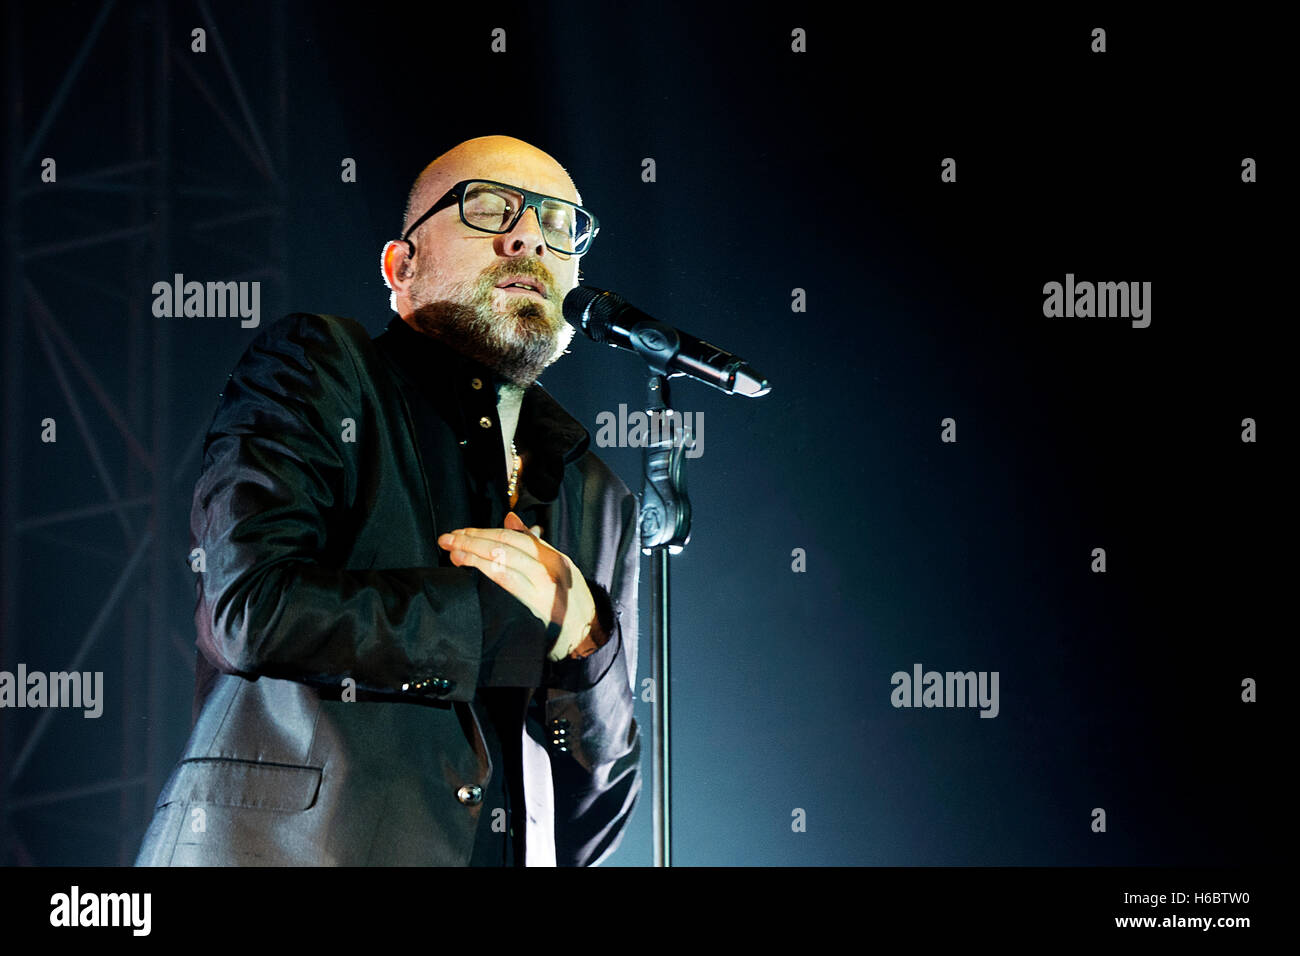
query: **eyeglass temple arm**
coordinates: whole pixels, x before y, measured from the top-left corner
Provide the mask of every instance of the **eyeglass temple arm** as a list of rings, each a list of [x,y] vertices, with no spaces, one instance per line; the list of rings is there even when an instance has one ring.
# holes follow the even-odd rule
[[[408,245],[411,255],[415,255],[415,247],[408,237],[424,222],[441,210],[459,202],[459,193],[453,190],[431,207],[405,230],[400,240]]]

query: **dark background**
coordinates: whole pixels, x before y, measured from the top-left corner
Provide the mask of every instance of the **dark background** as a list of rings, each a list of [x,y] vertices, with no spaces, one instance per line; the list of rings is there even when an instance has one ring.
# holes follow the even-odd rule
[[[151,286],[179,272],[199,281],[262,278],[262,323],[291,310],[347,314],[378,334],[391,314],[377,264],[418,171],[468,137],[503,132],[537,144],[566,166],[603,225],[582,277],[746,358],[773,381],[772,394],[752,402],[674,379],[675,406],[705,416],[704,457],[687,461],[693,540],[673,564],[675,864],[1206,865],[1270,860],[1275,750],[1265,742],[1278,639],[1283,362],[1281,151],[1280,26],[1261,17],[1150,23],[1100,9],[1041,15],[897,15],[796,4],[783,11],[554,4],[448,11],[445,5],[54,3],[6,9],[5,669],[81,669],[105,671],[105,716],[54,711],[16,772],[42,711],[0,711],[4,864],[129,864],[190,725],[193,581],[184,561],[198,446],[228,372],[256,333],[233,318],[153,319]],[[597,413],[643,400],[638,360],[581,340],[541,380],[595,434]],[[891,707],[892,672],[998,670],[1001,713]],[[1152,282],[1152,321],[1044,318],[1042,285],[1077,280]],[[613,864],[651,863],[650,709],[639,702],[646,787]],[[600,454],[639,490],[640,450],[610,448]],[[648,564],[643,564],[640,676],[649,674]],[[190,29],[216,24],[223,50],[190,53]],[[1240,701],[1244,677],[1262,684],[1262,703]],[[58,184],[39,182],[43,156],[58,160]],[[957,159],[957,183],[939,182],[942,158]],[[1258,160],[1259,183],[1240,182],[1245,156]],[[1108,52],[1089,52],[1094,26],[1107,29]],[[58,443],[39,441],[44,417],[58,420]],[[489,52],[493,27],[507,30],[507,53]],[[938,440],[945,417],[957,419],[957,444]],[[1090,572],[1092,548],[1106,548],[1107,573]],[[342,158],[357,160],[357,183],[340,182]],[[1258,444],[1239,440],[1245,417],[1258,422]],[[807,53],[790,51],[792,28],[807,30]],[[1107,832],[1091,832],[1092,808],[1107,810]],[[793,288],[807,290],[807,312],[790,311]],[[656,160],[657,182],[641,181],[643,158]],[[806,810],[807,832],[791,832],[793,809]],[[806,550],[807,572],[792,572],[792,549]],[[154,457],[132,457],[126,430]]]

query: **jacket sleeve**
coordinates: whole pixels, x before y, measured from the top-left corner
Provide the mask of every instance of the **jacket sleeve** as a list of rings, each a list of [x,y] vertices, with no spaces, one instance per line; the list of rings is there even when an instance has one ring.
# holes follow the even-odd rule
[[[219,670],[252,679],[262,676],[287,679],[338,690],[349,677],[361,693],[468,701],[474,697],[487,644],[500,683],[509,684],[514,669],[521,672],[519,687],[542,668],[545,628],[533,617],[532,624],[495,599],[481,606],[480,572],[471,567],[417,567],[376,570],[343,570],[364,501],[358,500],[360,457],[369,446],[363,383],[344,329],[322,316],[294,314],[268,326],[250,346],[229,378],[205,442],[202,474],[195,489],[191,517],[192,546],[203,549],[206,566],[197,576],[196,624],[200,651]],[[357,441],[344,441],[344,419],[356,422]]]
[[[641,789],[639,729],[633,716],[638,642],[637,602],[640,564],[639,503],[631,493],[623,501],[623,524],[613,578],[608,588],[587,579],[603,623],[607,615],[613,618],[607,643],[586,658],[547,663],[546,709],[548,744],[554,789],[556,862],[560,866],[598,865],[617,849]]]

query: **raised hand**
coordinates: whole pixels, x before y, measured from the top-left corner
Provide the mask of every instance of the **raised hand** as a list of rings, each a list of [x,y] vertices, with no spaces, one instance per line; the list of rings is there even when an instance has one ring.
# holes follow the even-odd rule
[[[593,627],[598,627],[596,605],[583,576],[571,559],[544,541],[512,511],[506,516],[503,528],[462,528],[438,536],[438,545],[448,551],[453,565],[475,567],[515,597],[545,624],[560,624],[560,634],[546,656],[555,662],[568,657],[585,641]]]

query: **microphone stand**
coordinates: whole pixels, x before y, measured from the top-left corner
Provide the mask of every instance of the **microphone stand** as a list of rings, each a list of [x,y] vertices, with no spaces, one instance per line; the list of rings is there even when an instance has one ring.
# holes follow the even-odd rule
[[[644,473],[642,506],[639,517],[642,553],[651,556],[651,628],[652,678],[654,867],[671,867],[671,797],[669,629],[670,617],[669,584],[669,556],[680,553],[689,541],[691,509],[685,490],[684,460],[685,432],[681,443],[674,440],[679,431],[673,427],[667,376],[656,373],[649,376],[646,405],[651,427],[643,455]]]
[[[767,381],[739,357],[654,320],[609,291],[586,286],[569,291],[564,302],[565,318],[578,324],[593,341],[633,351],[645,361],[650,374],[646,402],[651,428],[643,453],[644,476],[639,525],[642,553],[651,556],[651,592],[654,855],[655,867],[671,867],[671,773],[669,635],[669,556],[680,553],[689,541],[691,510],[684,488],[685,428],[670,427],[678,422],[670,405],[668,380],[675,375],[687,375],[726,393],[758,397],[771,390]]]

